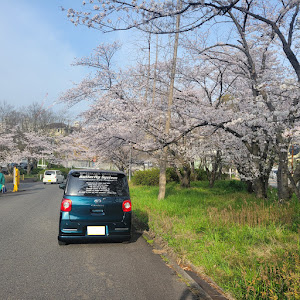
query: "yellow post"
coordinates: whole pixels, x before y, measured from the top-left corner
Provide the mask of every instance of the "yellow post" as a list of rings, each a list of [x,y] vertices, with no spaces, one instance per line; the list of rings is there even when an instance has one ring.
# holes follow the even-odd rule
[[[20,181],[20,175],[19,171],[15,166],[14,168],[14,176],[13,181],[14,185],[13,192],[17,192],[18,190],[19,185]]]

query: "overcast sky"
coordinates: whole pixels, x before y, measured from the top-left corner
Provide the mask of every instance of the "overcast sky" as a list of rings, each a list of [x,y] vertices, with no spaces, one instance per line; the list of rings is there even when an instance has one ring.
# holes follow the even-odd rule
[[[72,86],[72,82],[78,82],[86,72],[83,68],[70,66],[75,57],[88,56],[96,46],[103,42],[111,42],[115,39],[124,40],[124,33],[118,33],[114,35],[104,35],[97,31],[80,26],[76,27],[67,19],[66,12],[61,11],[60,6],[67,8],[72,7],[76,4],[81,4],[82,0],[16,0],[12,1],[0,0],[0,36],[1,40],[0,47],[0,101],[4,101],[17,107],[26,106],[34,102],[43,103],[46,97],[45,106],[50,106],[54,104],[60,94],[68,88]]]

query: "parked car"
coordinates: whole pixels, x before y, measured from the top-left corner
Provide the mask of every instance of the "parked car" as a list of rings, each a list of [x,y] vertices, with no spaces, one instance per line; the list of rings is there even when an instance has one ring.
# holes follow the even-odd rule
[[[44,184],[49,183],[53,184],[54,183],[63,183],[64,179],[64,177],[60,170],[47,170],[44,172],[43,181]]]
[[[61,205],[58,240],[58,245],[63,245],[77,241],[87,241],[94,240],[113,239],[130,240],[131,236],[131,203],[127,179],[125,173],[114,171],[92,170],[71,170],[67,177],[66,183],[60,184],[60,188],[64,189],[64,193]]]

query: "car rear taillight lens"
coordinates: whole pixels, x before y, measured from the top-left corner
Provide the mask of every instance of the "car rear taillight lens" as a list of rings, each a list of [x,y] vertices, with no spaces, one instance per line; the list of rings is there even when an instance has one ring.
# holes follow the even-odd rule
[[[130,212],[132,208],[131,201],[129,200],[124,200],[122,206],[123,212]]]
[[[72,208],[72,200],[63,198],[61,204],[61,211],[64,212],[70,212]]]

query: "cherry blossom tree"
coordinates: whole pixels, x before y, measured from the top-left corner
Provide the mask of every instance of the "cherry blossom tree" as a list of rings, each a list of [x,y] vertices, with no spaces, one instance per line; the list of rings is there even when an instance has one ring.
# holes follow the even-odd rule
[[[15,138],[21,150],[22,157],[27,159],[29,167],[31,164],[35,164],[40,159],[45,158],[51,161],[56,161],[56,158],[54,154],[55,148],[55,140],[51,137],[46,135],[46,133],[42,131],[38,132],[34,131],[30,131],[26,132],[18,132],[18,134]],[[28,175],[30,173],[30,169],[28,166],[27,171]]]
[[[235,139],[240,139],[243,145],[238,147],[240,152],[246,151],[241,162],[237,164],[238,169],[245,179],[253,183],[254,190],[259,197],[266,197],[269,174],[275,159],[274,154],[279,150],[275,147],[278,142],[275,137],[278,133],[292,125],[287,119],[281,118],[279,123],[276,114],[280,111],[294,111],[293,102],[278,98],[279,92],[277,87],[282,81],[279,75],[283,73],[279,67],[275,68],[277,64],[274,56],[271,51],[267,51],[266,44],[258,45],[254,47],[253,40],[246,39],[246,35],[242,34],[243,40],[243,48],[228,44],[224,45],[215,45],[206,50],[204,55],[207,62],[211,62],[215,69],[222,70],[217,77],[223,78],[218,87],[220,95],[215,97],[215,101],[208,100],[216,109],[214,114],[221,113],[223,117],[212,121],[207,120],[209,124],[228,133],[232,134]],[[208,79],[201,79],[198,75],[200,67],[196,66],[195,76],[188,73],[188,79],[201,84],[205,91],[208,99],[213,95],[211,91],[217,87],[218,80],[213,80],[210,91],[205,83]],[[229,94],[232,100],[224,102],[223,90]],[[212,79],[213,69],[207,72]],[[192,111],[198,114],[202,113],[196,110],[197,105]],[[251,42],[251,51],[245,51],[249,46]],[[288,140],[283,144],[288,146]],[[198,48],[198,53],[203,54]]]
[[[12,163],[19,163],[24,159],[28,159],[28,166],[30,162],[34,164],[41,158],[45,158],[50,161],[54,162],[58,162],[58,154],[54,152],[56,148],[57,138],[51,137],[51,130],[49,130],[49,124],[66,120],[66,117],[61,115],[60,113],[55,113],[48,107],[43,107],[43,104],[35,103],[31,105],[17,109],[10,105],[3,100],[0,104],[0,131],[1,135],[0,142],[0,164],[5,165]],[[31,172],[31,168],[27,168],[27,172]]]
[[[1,132],[0,137],[0,166],[5,166],[9,163],[13,161],[19,161],[17,160],[20,156],[20,152],[19,152],[16,144],[13,139],[14,135],[11,133]]]
[[[170,64],[166,63],[155,67],[155,74],[153,82],[154,106],[142,105],[145,93],[149,87],[149,76],[141,78],[138,68],[129,72],[113,72],[100,66],[102,76],[83,81],[75,90],[67,92],[64,99],[71,102],[80,99],[97,99],[97,106],[90,110],[87,118],[102,137],[104,133],[111,143],[113,139],[121,145],[132,143],[136,149],[151,152],[169,148],[169,154],[179,157],[176,153],[193,145],[195,138],[188,136],[206,125],[215,133],[224,132],[224,150],[234,161],[241,175],[250,183],[259,197],[266,197],[266,192],[269,174],[275,159],[279,157],[279,170],[278,183],[280,200],[289,198],[287,158],[287,151],[290,140],[288,132],[297,125],[298,117],[299,89],[299,62],[296,55],[299,43],[297,39],[299,6],[299,0],[263,2],[255,1],[205,1],[189,2],[181,1],[182,7],[172,2],[105,1],[101,0],[99,4],[85,3],[82,11],[69,10],[68,15],[75,24],[82,24],[105,31],[135,28],[158,33],[181,33],[206,26],[218,26],[218,21],[226,24],[228,35],[223,35],[221,41],[214,43],[212,36],[201,31],[197,39],[191,41],[187,47],[194,66],[183,61],[177,70],[177,77],[171,104],[167,107],[166,102],[170,76]],[[182,17],[181,27],[174,28],[174,23],[168,22],[178,15]],[[172,114],[168,132],[162,131],[167,114]],[[85,65],[95,67],[92,63],[85,61]],[[124,132],[120,128],[131,128]],[[93,124],[93,117],[99,124]],[[231,100],[225,102],[226,96]]]
[[[170,33],[174,32],[174,28],[170,24],[171,18],[178,15],[182,15],[182,24],[179,32],[186,32],[197,29],[210,22],[214,22],[216,18],[220,18],[235,11],[254,19],[258,21],[258,25],[263,24],[264,30],[264,34],[275,34],[281,43],[281,47],[296,74],[299,82],[300,80],[300,66],[293,43],[297,46],[297,30],[299,30],[299,0],[285,0],[287,1],[275,0],[258,1],[250,0],[234,0],[216,1],[212,0],[190,1],[186,1],[182,0],[179,7],[176,1],[141,1],[135,0],[129,1],[105,0],[91,1],[82,1],[83,8],[77,10],[72,8],[68,10],[68,16],[72,22],[76,25],[80,24],[107,32],[118,30],[127,30],[133,28],[137,28],[144,31],[152,31],[156,33]],[[268,31],[266,27],[270,27]]]

